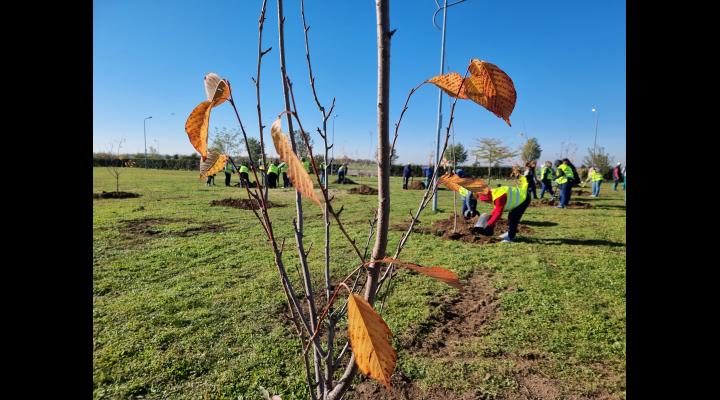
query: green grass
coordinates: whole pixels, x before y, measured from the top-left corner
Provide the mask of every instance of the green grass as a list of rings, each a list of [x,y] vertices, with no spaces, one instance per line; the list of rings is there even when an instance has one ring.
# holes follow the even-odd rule
[[[93,222],[94,234],[94,352],[94,398],[258,399],[260,385],[286,399],[304,399],[306,391],[294,328],[284,319],[285,299],[264,232],[251,211],[209,206],[211,200],[229,197],[246,198],[240,189],[223,187],[223,174],[217,175],[216,187],[207,188],[195,172],[127,169],[122,173],[120,190],[138,192],[142,198],[94,201]],[[515,289],[501,291],[499,312],[484,334],[462,345],[463,357],[455,359],[424,357],[399,349],[398,368],[423,386],[440,385],[462,392],[470,388],[481,388],[489,397],[514,388],[514,358],[532,352],[541,356],[536,368],[574,393],[587,394],[601,391],[625,398],[625,210],[621,192],[615,192],[605,183],[600,199],[578,198],[596,205],[589,210],[561,210],[554,208],[529,208],[522,221],[533,224],[534,234],[517,243],[480,246],[414,233],[401,256],[403,260],[449,268],[465,279],[478,269],[495,272],[495,287]],[[430,316],[429,298],[456,294],[458,290],[415,274],[401,273],[394,284],[394,293],[385,307],[384,317],[396,335],[409,330]],[[345,206],[342,218],[351,235],[364,244],[376,196],[349,195],[337,190],[336,202]],[[269,209],[278,238],[286,238],[285,264],[296,279],[291,221],[295,214],[293,190],[272,190],[271,200],[288,206]],[[306,245],[313,244],[309,257],[317,289],[322,284],[323,228],[320,208],[304,201]],[[422,191],[402,191],[400,178],[393,178],[391,223],[406,221],[419,202]],[[333,275],[339,278],[358,265],[353,250],[333,227]],[[153,227],[156,234],[142,238],[122,232],[129,219],[167,218],[173,221]],[[452,215],[452,192],[440,191],[438,215],[428,209],[420,218],[424,225]],[[114,190],[114,180],[104,168],[94,168],[94,192]],[[183,232],[209,224],[223,225],[223,230],[182,237]],[[394,249],[401,233],[391,231],[388,249]],[[351,178],[376,187],[373,178]],[[606,373],[620,378],[605,379]]]

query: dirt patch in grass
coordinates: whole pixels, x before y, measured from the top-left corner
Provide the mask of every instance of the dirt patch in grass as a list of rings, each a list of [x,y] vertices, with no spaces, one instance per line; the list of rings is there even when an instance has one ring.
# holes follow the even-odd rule
[[[142,196],[138,193],[130,192],[117,191],[109,192],[103,191],[102,193],[93,193],[93,199],[113,199],[136,198]]]
[[[435,222],[429,227],[424,227],[415,225],[414,230],[416,232],[436,235],[448,240],[459,240],[465,242],[480,244],[494,243],[501,241],[496,237],[508,231],[508,223],[506,219],[502,219],[496,223],[495,231],[493,236],[488,236],[476,234],[471,231],[477,221],[478,217],[474,217],[466,221],[462,216],[458,215],[457,222],[456,232],[453,232],[454,216],[450,216],[445,220],[440,220]],[[525,235],[533,234],[533,229],[521,223],[518,226],[518,234]],[[408,223],[392,224],[389,229],[399,231],[407,231]]]
[[[377,195],[378,191],[375,189],[363,184],[355,188],[348,190],[348,193],[352,194],[371,195]]]
[[[210,202],[210,206],[223,206],[236,208],[241,209],[250,210],[255,209],[255,210],[259,209],[255,201],[248,199],[244,199],[227,198],[220,200],[214,200]],[[268,208],[279,207],[283,207],[286,205],[274,203],[270,201],[266,203]]]
[[[337,179],[332,183],[339,184],[357,184],[356,182],[346,177],[344,178],[344,182],[342,182],[338,179]]]
[[[559,204],[559,200],[551,199],[539,199],[541,200],[531,202],[529,206],[532,207],[547,207],[556,206]],[[567,208],[576,209],[586,209],[593,208],[592,204],[586,202],[574,201],[570,201],[567,206]]]
[[[468,338],[482,336],[485,327],[495,318],[499,305],[498,290],[494,288],[492,272],[478,271],[468,281],[459,295],[449,295],[442,298],[430,300],[428,304],[433,308],[430,316],[427,320],[398,336],[399,345],[408,352],[435,357],[453,357],[455,344],[466,342]],[[391,378],[392,388],[389,392],[381,385],[374,381],[367,379],[360,383],[351,394],[350,398],[359,400],[384,398],[391,399],[466,400],[483,398],[481,391],[475,390],[460,394],[439,386],[432,386],[425,392],[416,383],[404,376],[401,371],[396,371]]]
[[[424,182],[417,180],[419,181],[413,181],[409,183],[408,188],[408,189],[413,190],[424,190],[425,188]]]
[[[224,226],[217,224],[203,224],[199,226],[192,226],[180,231],[169,232],[160,229],[161,226],[182,221],[192,222],[188,220],[168,218],[159,217],[157,218],[144,218],[132,220],[127,220],[123,222],[119,229],[121,233],[134,237],[144,237],[161,236],[166,237],[171,236],[186,237],[208,232],[218,232],[224,230]]]

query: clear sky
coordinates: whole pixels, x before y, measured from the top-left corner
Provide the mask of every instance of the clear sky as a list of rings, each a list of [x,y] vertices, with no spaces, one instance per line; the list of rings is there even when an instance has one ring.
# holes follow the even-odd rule
[[[625,1],[558,0],[554,1],[512,0],[500,1],[470,0],[449,9],[446,42],[446,70],[463,73],[472,57],[498,64],[513,80],[518,94],[511,126],[471,101],[459,101],[455,114],[455,141],[473,148],[476,138],[495,137],[516,148],[522,143],[521,132],[538,139],[543,149],[542,160],[558,158],[563,143],[573,143],[577,162],[593,144],[595,129],[594,107],[599,110],[598,141],[618,161],[625,162],[626,108],[626,54]],[[194,152],[183,129],[190,111],[204,99],[203,76],[212,71],[229,80],[248,134],[257,137],[256,95],[252,81],[257,65],[257,24],[262,1],[128,0],[95,0],[93,28],[93,150],[106,151],[112,142],[125,138],[123,152],[143,152],[143,118],[153,116],[147,123],[147,146],[155,146],[164,154],[189,154]],[[316,86],[322,102],[328,104],[336,96],[335,158],[345,154],[354,158],[373,158],[376,144],[376,26],[374,1],[305,1]],[[439,73],[441,34],[431,23],[436,6],[433,0],[396,0],[391,3],[391,29],[396,29],[391,48],[391,131],[410,88]],[[415,94],[401,127],[397,147],[400,162],[426,163],[435,145],[438,89],[428,84]],[[285,0],[286,59],[304,127],[312,132],[322,122],[309,90],[299,0]],[[276,115],[283,110],[279,62],[276,0],[269,0],[262,46],[273,48],[263,59],[261,82],[262,110],[267,134]],[[237,122],[228,103],[212,110],[210,138],[217,127],[237,128]],[[445,124],[449,110],[448,96],[444,96]]]

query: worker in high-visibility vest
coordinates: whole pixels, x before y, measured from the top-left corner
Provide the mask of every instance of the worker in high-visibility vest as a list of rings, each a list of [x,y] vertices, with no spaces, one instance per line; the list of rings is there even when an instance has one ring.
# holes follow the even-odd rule
[[[560,188],[560,203],[556,208],[565,208],[569,202],[571,194],[571,189],[574,182],[576,178],[574,175],[568,159],[563,159],[561,164],[557,165],[556,174],[557,177],[555,181],[557,182]]]
[[[240,187],[242,188],[243,186],[250,187],[249,178],[250,169],[244,164],[246,163],[241,163],[239,168],[240,182]]]
[[[493,235],[496,222],[501,219],[503,211],[508,211],[508,223],[509,227],[507,232],[500,236],[503,242],[513,242],[516,236],[518,225],[525,211],[530,203],[531,198],[528,194],[528,182],[526,176],[520,176],[519,181],[519,186],[503,186],[492,189],[487,192],[477,194],[478,199],[481,201],[494,204],[494,208],[490,217],[484,212],[479,218],[472,232],[489,236]]]
[[[289,168],[287,163],[283,162],[278,166],[278,168],[283,180],[283,188],[287,188],[290,187],[290,182],[288,177],[287,174]]]
[[[224,168],[225,180],[225,186],[230,186],[232,173],[234,172],[234,170],[232,164],[233,163],[227,162]]]
[[[309,175],[311,172],[311,164],[309,160],[308,160],[304,157],[302,157],[301,160],[306,171]]]
[[[603,180],[603,175],[597,167],[593,166],[588,170],[588,177],[586,181],[592,181],[592,193],[591,197],[599,197],[600,189],[601,184]]]
[[[271,161],[271,162],[268,169],[268,187],[271,188],[277,188],[277,181],[279,170],[279,169],[277,165],[277,161]]]
[[[543,198],[546,191],[554,198],[554,193],[552,187],[552,178],[554,173],[552,168],[552,164],[550,161],[546,161],[541,169],[540,176],[540,180],[542,188],[539,197],[541,199]]]

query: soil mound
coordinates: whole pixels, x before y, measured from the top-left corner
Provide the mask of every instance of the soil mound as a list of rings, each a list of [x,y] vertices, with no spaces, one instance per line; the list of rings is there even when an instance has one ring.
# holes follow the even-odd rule
[[[445,220],[440,220],[435,222],[429,227],[424,227],[415,225],[414,229],[416,232],[436,235],[448,240],[458,240],[466,242],[482,244],[498,242],[501,240],[496,237],[508,231],[508,223],[506,219],[502,219],[496,223],[494,236],[487,236],[476,234],[471,231],[477,221],[478,217],[474,217],[466,221],[462,216],[458,215],[457,222],[456,232],[453,232],[454,216],[450,216]],[[533,229],[521,223],[518,226],[518,234],[523,234],[525,235],[533,233]],[[403,231],[407,230],[408,223],[392,225],[389,229]]]
[[[223,206],[236,208],[250,210],[255,209],[255,210],[259,209],[255,201],[248,199],[244,199],[226,198],[221,200],[214,200],[210,202],[210,206]],[[284,207],[284,205],[275,203],[268,201],[267,206],[268,208],[279,207]]]
[[[378,191],[375,189],[363,184],[355,188],[348,190],[348,193],[354,194],[369,195],[377,195]]]
[[[118,191],[108,192],[104,191],[101,193],[93,193],[93,199],[116,199],[131,198],[135,198],[140,197],[140,194],[131,192],[126,192]]]
[[[424,190],[425,188],[424,182],[417,180],[419,181],[413,181],[409,183],[408,188],[408,189],[413,190]]]
[[[356,182],[346,177],[344,178],[344,182],[342,182],[338,179],[337,179],[332,183],[339,184],[357,184]]]

